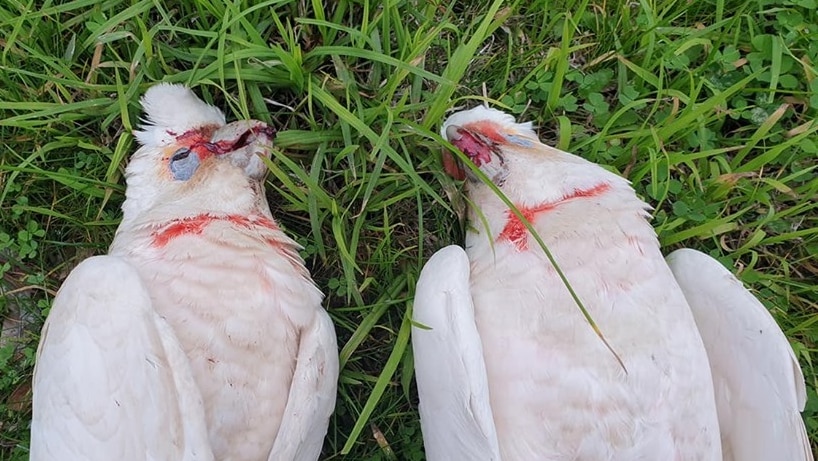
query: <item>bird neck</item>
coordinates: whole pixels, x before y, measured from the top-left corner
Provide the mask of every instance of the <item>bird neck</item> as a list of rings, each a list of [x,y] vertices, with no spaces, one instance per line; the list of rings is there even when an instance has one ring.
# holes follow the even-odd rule
[[[235,214],[221,215],[203,213],[197,215],[169,220],[155,228],[151,233],[152,237],[152,245],[159,248],[166,246],[169,242],[183,235],[201,235],[207,227],[216,222],[226,222],[237,228],[256,231],[269,232],[276,232],[280,229],[273,220],[267,217],[258,215],[251,215],[247,216]]]
[[[472,207],[470,211],[471,232],[469,239],[472,244],[493,246],[511,244],[518,253],[538,246],[525,221],[530,225],[547,245],[603,238],[607,235],[621,235],[624,231],[628,238],[635,238],[646,243],[655,241],[655,233],[647,220],[649,207],[639,199],[624,179],[613,175],[576,187],[564,187],[557,191],[538,189],[532,193],[515,195],[513,190],[509,191],[507,183],[503,190],[516,209],[512,209],[492,191],[486,187],[471,191]]]
[[[515,245],[519,251],[528,250],[528,230],[521,216],[532,226],[534,222],[538,217],[555,211],[559,208],[569,203],[599,197],[609,192],[612,187],[608,182],[602,182],[590,188],[577,189],[554,201],[546,201],[538,205],[530,206],[516,206],[519,215],[509,208],[506,213],[507,219],[504,226],[497,239],[499,241],[508,241]]]

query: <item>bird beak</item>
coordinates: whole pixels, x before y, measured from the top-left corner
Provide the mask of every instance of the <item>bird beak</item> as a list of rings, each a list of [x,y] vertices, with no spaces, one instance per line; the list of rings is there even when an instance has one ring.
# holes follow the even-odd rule
[[[450,176],[456,180],[466,180],[466,173],[464,169],[460,164],[450,150],[444,150],[442,153],[442,162],[445,172]],[[445,135],[448,141],[452,143],[462,138],[460,131],[460,127],[456,125],[448,125],[445,130]]]
[[[452,177],[457,180],[462,180],[466,179],[466,172],[451,152],[445,149],[442,153],[442,161],[445,172]]]
[[[450,125],[446,127],[446,136],[449,142],[453,143],[461,139],[462,135],[460,133],[462,127],[455,125]]]
[[[275,135],[275,129],[261,121],[253,120],[244,120],[231,123],[217,130],[213,135],[209,148],[218,156],[226,156],[232,164],[242,169],[248,177],[259,180],[263,178],[266,173],[267,169],[262,157],[270,158],[273,139]]]

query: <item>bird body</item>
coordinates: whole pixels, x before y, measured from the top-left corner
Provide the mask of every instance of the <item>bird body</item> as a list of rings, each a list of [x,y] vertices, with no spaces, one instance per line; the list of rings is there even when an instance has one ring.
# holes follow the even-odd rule
[[[529,124],[518,124],[500,111],[478,108],[452,115],[441,130],[517,208],[541,238],[611,348],[591,328],[556,269],[521,220],[491,188],[471,174],[467,182],[471,228],[464,245],[468,259],[454,257],[455,248],[426,264],[418,284],[415,319],[432,330],[415,328],[413,334],[422,426],[427,449],[428,459],[563,460],[722,460],[717,398],[705,345],[686,297],[661,254],[655,234],[646,220],[648,206],[636,197],[626,180],[578,157],[541,144]],[[434,378],[444,369],[458,370],[457,362],[473,361],[482,356],[485,376],[463,370],[449,384]],[[474,329],[476,340],[452,342],[455,357],[424,352],[425,341],[444,343]],[[497,451],[485,450],[480,458],[460,457],[463,449],[451,437],[489,446],[496,437]],[[463,414],[489,414],[496,433],[487,435],[485,417],[463,418]],[[456,280],[445,282],[453,273],[467,273],[468,288]],[[470,412],[457,407],[468,400]],[[450,295],[468,290],[469,296],[456,296]],[[426,405],[426,400],[449,403]]]
[[[296,252],[296,244],[282,233],[270,218],[251,214],[238,214],[242,219],[221,219],[210,216],[193,217],[180,223],[173,221],[156,228],[149,226],[117,235],[110,252],[132,264],[146,284],[157,313],[169,323],[190,361],[190,365],[206,406],[206,419],[214,452],[237,460],[266,459],[282,419],[270,415],[283,415],[295,368],[301,332],[310,328],[324,313],[315,309],[321,302],[321,293],[310,281]]]
[[[113,361],[99,365],[101,378],[130,371],[138,363],[116,360],[115,352],[125,349],[136,358],[146,354],[163,365],[152,370],[160,379],[180,381],[144,402],[144,411],[116,416],[111,422],[133,431],[141,424],[162,424],[157,408],[179,408],[178,418],[163,423],[180,426],[194,422],[196,437],[155,437],[150,444],[140,438],[120,459],[150,459],[139,446],[153,445],[153,450],[168,450],[154,459],[179,459],[179,447],[198,453],[189,459],[248,460],[317,459],[334,403],[338,367],[335,337],[331,322],[321,306],[322,295],[312,281],[297,251],[299,246],[278,227],[269,210],[261,181],[267,169],[259,156],[268,156],[272,130],[260,121],[240,121],[225,126],[221,112],[197,99],[188,89],[173,85],[158,85],[150,90],[143,99],[149,123],[137,136],[145,145],[133,156],[127,170],[128,183],[123,219],[106,260],[128,269],[129,280],[112,293],[79,302],[69,299],[94,283],[91,271],[80,281],[62,286],[45,327],[35,378],[32,459],[55,459],[55,440],[64,445],[90,443],[88,459],[115,459],[111,453],[93,449],[101,444],[120,451],[116,435],[96,433],[83,441],[64,437],[57,433],[71,411],[79,421],[94,408],[105,408],[117,394],[130,400],[131,386],[148,385],[138,381],[105,388],[82,405],[70,409],[53,398],[57,368],[75,366],[81,356],[103,346],[95,339],[105,333],[109,305],[118,301],[122,289],[134,291],[141,299],[136,307],[150,320],[134,320],[156,350],[149,354],[129,329],[122,330],[119,348],[108,351]],[[85,343],[55,340],[48,332],[55,329],[70,331],[84,326],[91,318],[98,323]],[[49,361],[57,349],[75,348],[75,355],[59,364]],[[168,348],[184,353],[175,359],[181,366],[167,365]],[[89,317],[66,319],[60,318],[83,308]],[[191,395],[195,395],[188,409],[179,404]]]

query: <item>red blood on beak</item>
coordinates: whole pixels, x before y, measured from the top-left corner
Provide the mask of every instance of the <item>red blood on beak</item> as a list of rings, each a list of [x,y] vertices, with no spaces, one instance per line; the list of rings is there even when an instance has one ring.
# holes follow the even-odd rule
[[[450,176],[457,180],[464,180],[466,176],[465,170],[461,167],[459,163],[451,152],[445,149],[442,154],[442,161],[444,169]]]
[[[496,141],[495,141],[479,132],[458,126],[454,125],[450,125],[446,127],[445,136],[452,144],[463,152],[475,165],[479,167],[484,164],[492,161],[492,156],[491,152]],[[465,171],[457,164],[458,173],[452,173],[448,166],[446,171],[455,178],[461,177],[465,178]],[[449,163],[454,163],[454,159],[450,154],[448,161],[444,153],[443,163],[445,167]],[[493,136],[497,133],[492,131]]]

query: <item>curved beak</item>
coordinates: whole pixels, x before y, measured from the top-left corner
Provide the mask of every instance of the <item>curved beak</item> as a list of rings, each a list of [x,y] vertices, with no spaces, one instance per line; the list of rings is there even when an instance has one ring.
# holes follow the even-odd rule
[[[448,150],[444,149],[441,158],[444,170],[447,174],[456,180],[460,180],[461,181],[466,179],[466,173],[464,169],[453,154]],[[444,135],[449,142],[453,143],[463,137],[460,133],[461,128],[456,125],[446,125]]]
[[[450,143],[454,143],[454,142],[459,140],[463,137],[460,133],[461,127],[457,125],[448,125],[445,129],[445,135],[447,139]]]
[[[266,173],[267,169],[262,157],[270,158],[273,141],[276,130],[263,122],[255,120],[244,120],[231,123],[220,128],[214,133],[208,148],[218,156],[226,156],[233,165],[243,169],[247,176],[254,179],[262,179]]]

